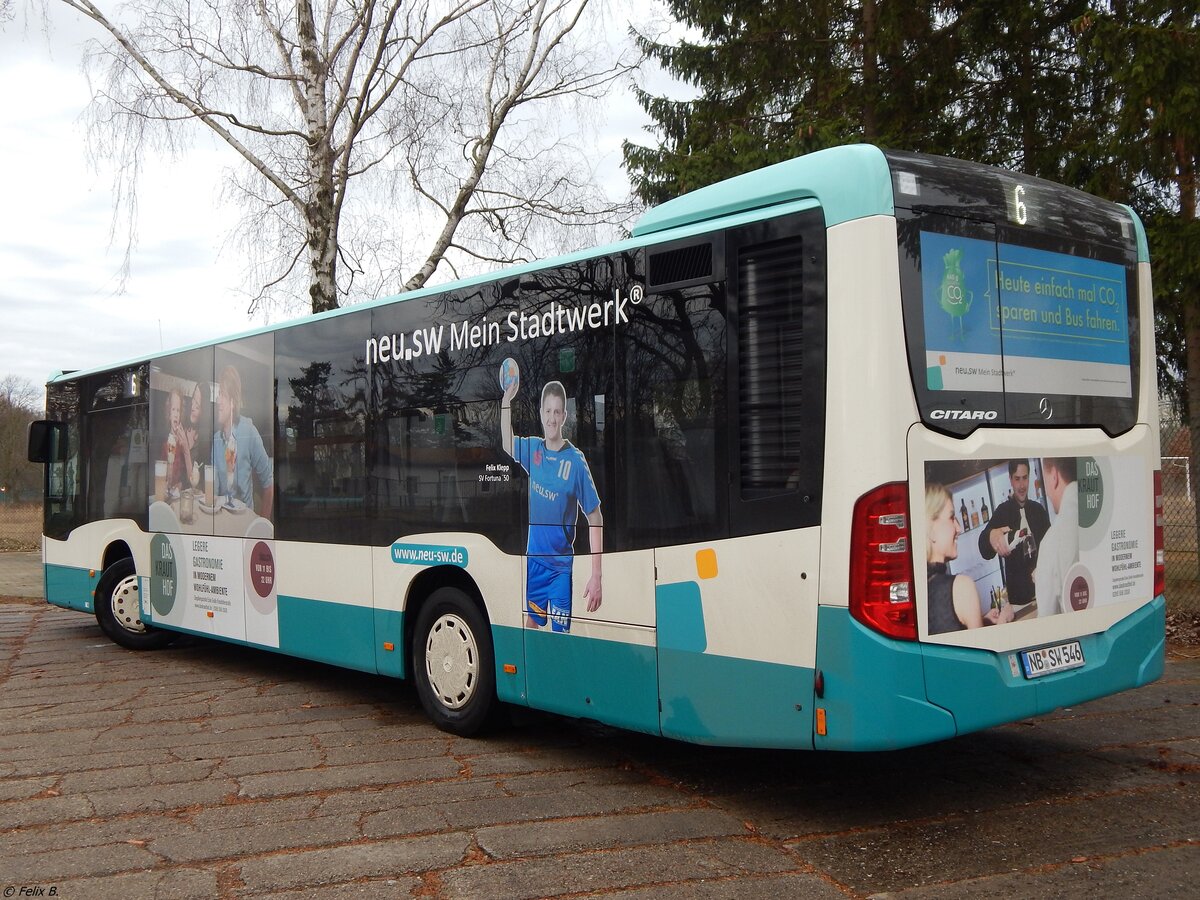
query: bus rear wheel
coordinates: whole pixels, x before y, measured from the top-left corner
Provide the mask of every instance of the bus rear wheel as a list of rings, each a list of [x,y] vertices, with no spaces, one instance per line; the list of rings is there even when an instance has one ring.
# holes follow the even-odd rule
[[[498,706],[495,687],[494,657],[490,628],[478,606],[460,589],[444,586],[433,592],[420,610],[414,630],[411,655],[416,689],[424,710],[439,729],[461,736],[477,735],[488,726]]]
[[[142,621],[139,583],[133,559],[123,558],[113,563],[103,572],[95,593],[95,613],[99,626],[106,636],[119,645],[131,650],[150,650],[165,647],[177,637],[174,633],[156,629]]]

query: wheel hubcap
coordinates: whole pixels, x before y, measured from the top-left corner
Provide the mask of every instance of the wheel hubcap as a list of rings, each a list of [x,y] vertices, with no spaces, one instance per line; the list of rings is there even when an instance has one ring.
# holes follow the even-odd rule
[[[442,705],[450,709],[459,709],[469,703],[477,687],[479,675],[479,657],[477,643],[469,627],[461,617],[453,614],[447,614],[438,618],[430,629],[426,643],[425,664],[430,686]]]
[[[111,595],[111,610],[116,621],[122,628],[133,633],[143,634],[148,630],[142,621],[140,617],[140,599],[137,575],[131,575],[121,580],[116,586]]]

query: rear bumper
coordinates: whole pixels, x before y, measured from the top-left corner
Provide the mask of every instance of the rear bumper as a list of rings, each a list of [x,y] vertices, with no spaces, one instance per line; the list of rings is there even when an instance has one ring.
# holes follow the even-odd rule
[[[886,750],[931,742],[1040,714],[1153,682],[1163,674],[1165,663],[1165,600],[1161,595],[1104,632],[1079,638],[1087,664],[1082,668],[1027,681],[1015,665],[1015,654],[896,641],[880,636],[853,620],[845,607],[820,607],[818,619],[818,667],[825,677],[825,696],[816,705],[826,710],[827,734],[814,737],[817,749]]]

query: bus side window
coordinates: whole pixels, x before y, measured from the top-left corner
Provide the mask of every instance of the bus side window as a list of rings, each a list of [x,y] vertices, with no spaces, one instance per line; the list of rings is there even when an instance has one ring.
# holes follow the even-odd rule
[[[736,406],[730,422],[735,441],[730,461],[735,470],[731,493],[731,523],[734,534],[754,534],[775,529],[819,524],[819,495],[823,480],[825,364],[825,229],[820,209],[779,220],[750,226],[728,233],[727,255],[736,328]]]
[[[797,489],[797,468],[803,464],[800,445],[803,425],[805,331],[803,321],[803,245],[799,235],[778,241],[740,248],[738,255],[739,313],[739,373],[740,496],[746,501]]]
[[[630,549],[717,539],[728,536],[723,500],[724,484],[722,425],[725,419],[726,328],[723,284],[711,283],[650,296],[633,312],[625,345],[626,407],[622,475]]]
[[[338,318],[316,322],[306,328],[281,331],[276,335],[274,365],[278,433],[274,445],[274,482],[278,498],[275,511],[276,535],[279,539],[360,544],[370,541],[370,501],[367,436],[369,377],[361,358],[360,337],[370,326],[370,312],[356,312]]]

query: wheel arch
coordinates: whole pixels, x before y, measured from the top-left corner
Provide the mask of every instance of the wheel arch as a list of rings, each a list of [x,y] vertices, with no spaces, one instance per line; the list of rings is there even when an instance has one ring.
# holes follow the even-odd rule
[[[413,671],[412,642],[416,623],[422,608],[434,592],[443,587],[455,587],[463,592],[479,610],[490,629],[491,618],[478,585],[468,572],[459,567],[446,565],[428,568],[420,573],[410,584],[405,599],[403,625],[403,644],[405,673],[410,678]]]
[[[114,540],[106,546],[102,559],[101,571],[107,570],[112,564],[122,559],[135,557],[132,550],[124,540]]]

